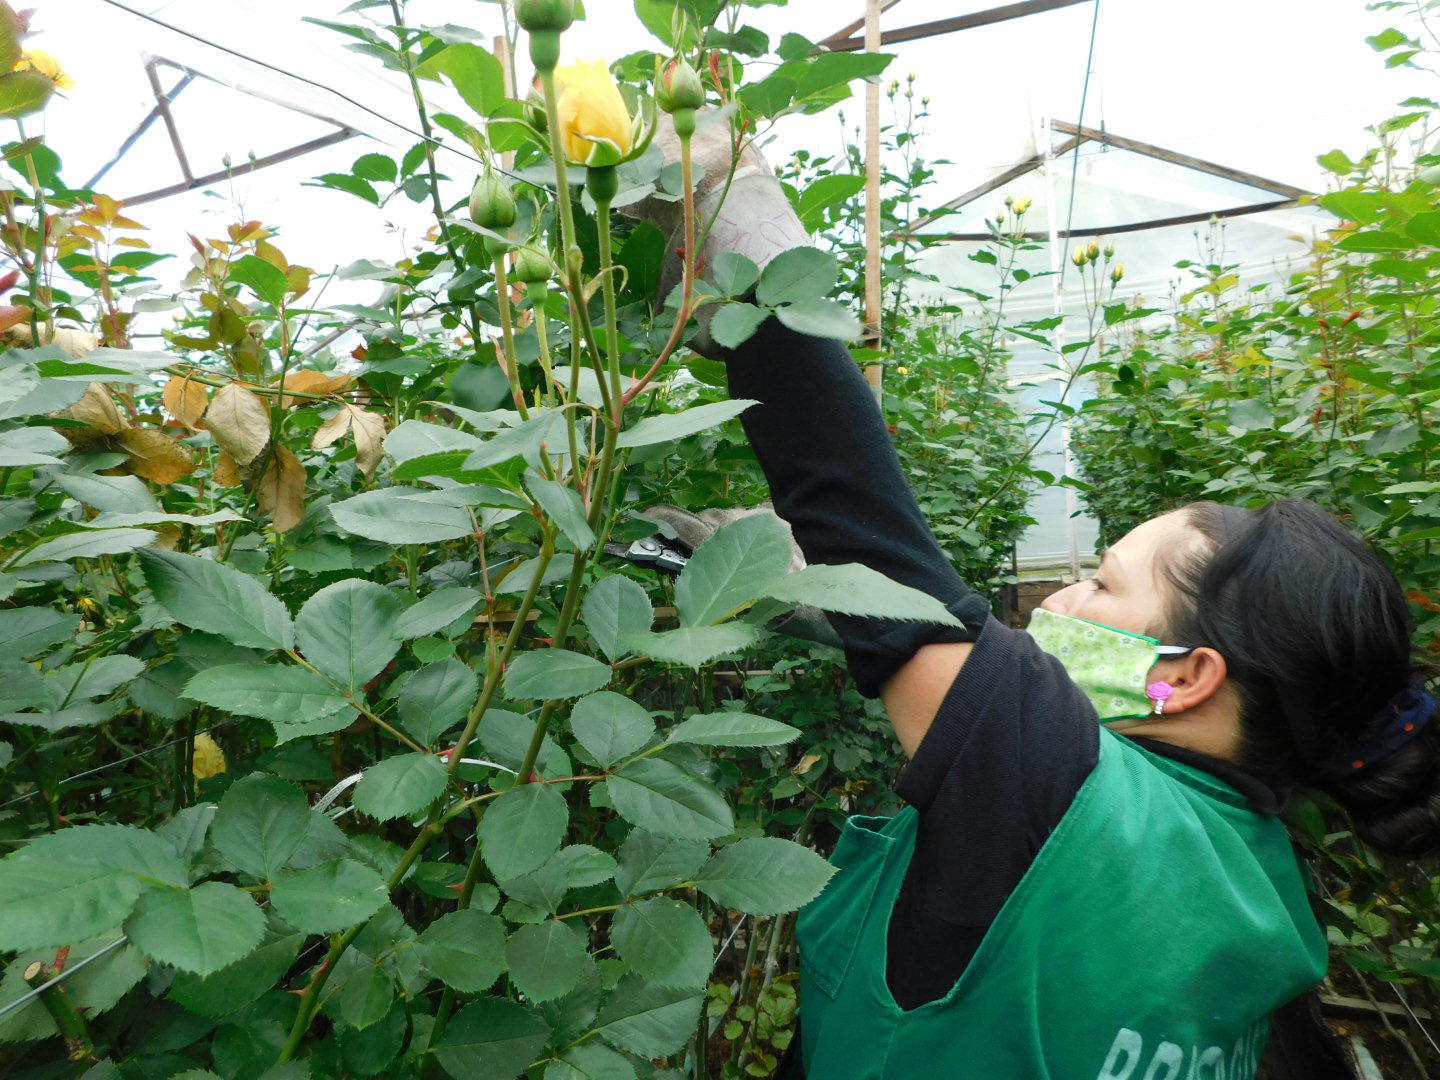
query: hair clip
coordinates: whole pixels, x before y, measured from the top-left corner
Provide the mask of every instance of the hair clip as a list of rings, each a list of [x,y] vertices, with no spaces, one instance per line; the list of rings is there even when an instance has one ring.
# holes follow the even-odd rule
[[[1157,681],[1146,685],[1145,692],[1147,697],[1155,702],[1154,715],[1163,717],[1166,703],[1173,694],[1174,688],[1171,684],[1165,681]]]

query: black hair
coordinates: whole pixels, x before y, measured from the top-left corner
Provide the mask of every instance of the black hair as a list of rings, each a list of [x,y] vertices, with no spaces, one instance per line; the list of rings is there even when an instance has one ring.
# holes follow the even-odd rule
[[[1315,504],[1294,499],[1248,511],[1201,501],[1177,510],[1197,535],[1196,542],[1170,555],[1163,568],[1175,590],[1167,615],[1169,636],[1176,644],[1213,647],[1225,658],[1230,685],[1238,697],[1241,731],[1238,764],[1261,778],[1281,786],[1307,785],[1325,791],[1349,811],[1359,838],[1379,850],[1412,858],[1440,848],[1440,720],[1433,720],[1395,752],[1337,779],[1330,766],[1394,716],[1393,704],[1432,673],[1416,660],[1408,602],[1398,580],[1377,555],[1339,521]]]

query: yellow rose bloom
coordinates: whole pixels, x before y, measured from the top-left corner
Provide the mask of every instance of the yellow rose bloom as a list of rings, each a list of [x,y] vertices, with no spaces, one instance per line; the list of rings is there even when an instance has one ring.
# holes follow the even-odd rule
[[[561,86],[557,107],[562,145],[567,158],[575,163],[590,166],[616,165],[632,150],[634,139],[634,123],[608,67],[601,61],[580,61],[575,64],[556,68],[555,75]]]
[[[195,735],[192,762],[193,777],[197,782],[227,771],[227,765],[222,749],[208,732]]]
[[[25,71],[34,70],[50,78],[60,90],[74,89],[75,82],[67,76],[56,59],[49,54],[38,50],[29,50],[24,53],[14,66],[13,71]]]

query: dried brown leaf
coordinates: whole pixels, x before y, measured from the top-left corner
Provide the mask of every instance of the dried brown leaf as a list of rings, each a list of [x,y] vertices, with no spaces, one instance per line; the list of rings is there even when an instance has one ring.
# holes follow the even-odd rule
[[[180,525],[169,523],[151,527],[157,533],[157,539],[149,546],[164,550],[175,551],[183,534]]]
[[[343,375],[337,376],[329,376],[317,371],[307,369],[287,374],[284,379],[281,388],[286,391],[295,391],[306,394],[327,396],[344,390],[352,383],[352,377]],[[306,403],[313,399],[286,397],[281,398],[281,407],[290,408]]]
[[[204,414],[204,421],[218,446],[231,457],[242,472],[254,467],[270,443],[271,421],[269,410],[259,396],[235,384],[230,384],[217,391]]]
[[[356,463],[367,481],[371,481],[383,455],[383,442],[386,432],[385,420],[381,414],[367,411],[347,404],[345,408],[351,415],[351,428],[356,444]]]
[[[276,532],[286,532],[300,522],[303,516],[306,473],[299,459],[284,445],[277,445],[266,470],[256,490],[257,502],[262,512],[268,515]]]
[[[197,464],[187,447],[156,429],[147,427],[134,427],[119,433],[112,440],[115,446],[129,455],[128,465],[131,472],[155,483],[163,485],[172,484],[195,471]]]
[[[318,427],[312,439],[311,448],[318,449],[330,446],[341,438],[349,431],[352,417],[352,409],[347,405],[342,405],[340,409]]]
[[[84,446],[126,429],[129,425],[117,408],[107,387],[103,383],[93,382],[88,385],[84,394],[78,402],[66,409],[53,414],[57,418],[69,419],[85,424],[83,428],[68,426],[60,428],[61,433],[74,445]]]
[[[198,430],[207,405],[207,390],[203,384],[183,376],[173,376],[166,384],[163,390],[163,401],[166,409],[177,422],[191,430]]]
[[[239,467],[229,454],[222,451],[218,454],[212,474],[212,481],[217,484],[228,487],[241,486],[243,479]]]

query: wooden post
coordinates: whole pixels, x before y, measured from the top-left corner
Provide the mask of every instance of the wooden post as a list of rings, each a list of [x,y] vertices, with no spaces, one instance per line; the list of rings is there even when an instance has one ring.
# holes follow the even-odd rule
[[[882,312],[880,158],[880,85],[878,77],[866,83],[866,182],[865,225],[866,253],[864,273],[865,295],[865,331],[862,341],[862,347],[879,350],[882,346],[881,333]],[[867,52],[878,52],[880,48],[880,26],[881,0],[866,0],[865,39]],[[872,363],[865,368],[865,376],[877,399],[881,399],[883,391],[883,365]]]

